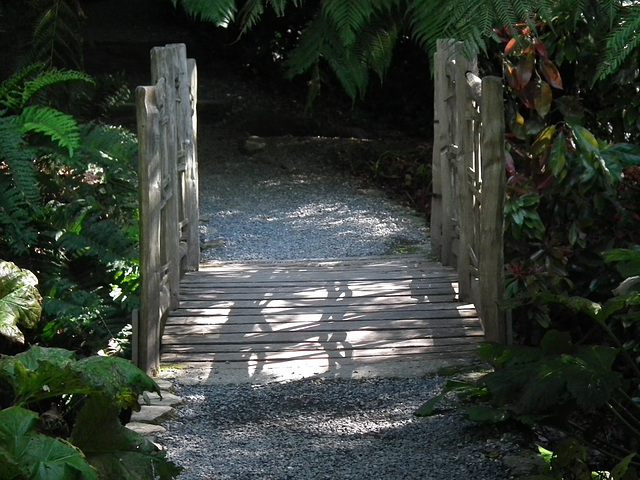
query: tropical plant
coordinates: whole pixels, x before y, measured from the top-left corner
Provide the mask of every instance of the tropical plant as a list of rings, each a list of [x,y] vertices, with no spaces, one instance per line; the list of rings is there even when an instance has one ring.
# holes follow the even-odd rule
[[[12,342],[18,342],[24,344],[25,338],[22,329],[33,329],[39,324],[41,313],[41,297],[37,287],[38,280],[32,272],[19,268],[13,263],[0,260],[0,335]]]
[[[44,327],[39,333],[42,339],[50,344],[96,351],[121,332],[125,335],[129,311],[137,305],[137,188],[134,164],[137,152],[135,137],[124,129],[95,123],[80,124],[72,115],[46,105],[49,87],[73,81],[87,83],[92,81],[86,74],[73,71],[45,70],[42,65],[35,65],[18,73],[0,85],[0,245],[6,259],[35,272],[44,298]]]
[[[555,454],[552,470],[560,475],[545,478],[568,478],[561,475],[576,474],[573,470],[587,468],[587,449],[596,449],[608,459],[603,465],[594,466],[598,471],[619,465],[617,478],[636,479],[640,461],[634,454],[640,442],[640,375],[638,331],[640,327],[640,248],[616,249],[604,252],[603,257],[605,261],[616,265],[623,279],[606,301],[596,302],[584,297],[546,294],[539,297],[542,302],[557,304],[581,314],[579,321],[589,326],[590,335],[580,337],[580,343],[574,342],[570,333],[549,329],[538,346],[508,346],[491,343],[483,344],[479,350],[480,357],[495,369],[474,382],[449,381],[442,392],[428,401],[415,413],[419,416],[433,415],[443,399],[453,392],[460,394],[463,409],[472,420],[482,422],[500,422],[516,420],[526,425],[544,424],[564,433],[568,440],[552,447]]]
[[[570,0],[453,0],[446,1],[420,0],[361,0],[357,1],[327,0],[310,4],[301,0],[172,0],[174,5],[179,4],[193,16],[226,28],[236,20],[239,24],[240,33],[245,33],[255,26],[269,7],[278,17],[299,9],[310,10],[311,21],[305,25],[294,25],[292,33],[296,46],[284,63],[289,77],[304,73],[311,73],[310,96],[319,93],[323,67],[329,66],[351,98],[355,99],[365,94],[371,72],[383,79],[392,63],[394,49],[402,39],[410,38],[432,58],[437,38],[453,38],[468,42],[471,51],[487,51],[491,40],[497,40],[496,27],[526,24],[534,31],[540,19],[547,21],[556,18],[558,10],[569,16],[568,22],[576,24],[584,19],[601,27],[602,36],[596,38],[603,55],[597,55],[597,63],[588,80],[601,79],[617,72],[632,57],[637,57],[640,25],[640,4],[619,0],[578,1]]]
[[[120,358],[95,356],[77,360],[74,352],[62,349],[35,347],[15,356],[0,356],[0,387],[3,391],[0,419],[0,468],[5,479],[119,479],[142,480],[175,478],[181,469],[169,462],[153,443],[122,425],[118,419],[122,409],[140,410],[138,399],[145,391],[161,393],[157,384],[143,372],[128,361]]]

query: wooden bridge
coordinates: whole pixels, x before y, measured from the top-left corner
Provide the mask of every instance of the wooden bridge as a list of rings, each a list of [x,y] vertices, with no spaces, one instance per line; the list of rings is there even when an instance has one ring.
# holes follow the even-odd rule
[[[134,321],[134,360],[147,372],[155,373],[161,364],[206,370],[207,380],[236,381],[264,381],[311,376],[353,377],[383,375],[420,375],[452,364],[474,362],[477,344],[484,340],[506,341],[505,319],[498,307],[502,290],[502,199],[504,195],[502,88],[499,78],[482,79],[482,96],[477,85],[470,87],[466,72],[474,72],[476,64],[465,59],[460,44],[444,40],[440,46],[436,79],[436,117],[433,172],[434,196],[431,224],[432,243],[442,262],[416,256],[403,256],[280,262],[223,262],[202,266],[197,263],[197,167],[195,140],[196,85],[195,62],[187,60],[184,44],[152,49],[152,87],[138,87],[138,129],[140,145],[142,242],[141,249],[142,292],[140,313]]]

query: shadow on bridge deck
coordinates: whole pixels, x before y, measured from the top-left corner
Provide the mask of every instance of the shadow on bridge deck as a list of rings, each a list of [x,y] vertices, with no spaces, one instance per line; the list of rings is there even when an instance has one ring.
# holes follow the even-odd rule
[[[200,271],[187,274],[181,282],[181,306],[169,316],[163,335],[162,368],[163,376],[173,376],[187,383],[263,383],[312,377],[338,378],[387,377],[412,377],[433,373],[445,366],[475,363],[477,344],[484,340],[482,327],[474,305],[461,303],[457,298],[457,283],[455,270],[419,257],[396,256],[336,260],[224,263],[203,266]]]

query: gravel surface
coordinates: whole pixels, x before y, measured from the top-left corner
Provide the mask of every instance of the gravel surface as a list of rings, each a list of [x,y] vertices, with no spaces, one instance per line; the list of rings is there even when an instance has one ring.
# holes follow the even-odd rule
[[[176,394],[184,399],[174,418],[163,425],[168,429],[156,439],[167,448],[169,458],[185,468],[179,479],[391,479],[449,480],[454,479],[497,480],[510,478],[499,457],[517,448],[514,439],[471,424],[460,413],[450,412],[424,419],[413,416],[415,409],[442,389],[443,378],[366,379],[348,380],[315,378],[262,385],[177,385]],[[253,139],[264,144],[257,153],[243,153],[242,140],[227,139],[203,128],[206,141],[200,140],[201,227],[204,260],[293,259],[378,255],[415,248],[428,252],[426,223],[418,215],[331,167],[331,156],[340,155],[330,139],[288,138]]]
[[[518,449],[510,435],[494,436],[467,421],[458,414],[452,412],[427,418],[417,418],[412,414],[423,402],[439,391],[443,381],[437,378],[424,379],[322,380],[316,379],[264,385],[182,386],[177,392],[184,400],[176,419],[166,423],[167,432],[157,438],[167,448],[169,458],[185,468],[179,479],[349,479],[495,480],[510,478],[498,457]]]
[[[378,190],[369,187],[331,166],[342,145],[364,141],[323,138],[273,137],[253,140],[263,148],[253,154],[243,153],[242,140],[223,140],[200,143],[200,190],[201,232],[203,239],[203,260],[298,259],[336,258],[381,255],[412,249],[428,250],[428,238],[424,218],[412,210],[387,198]],[[215,131],[200,136],[213,135]]]

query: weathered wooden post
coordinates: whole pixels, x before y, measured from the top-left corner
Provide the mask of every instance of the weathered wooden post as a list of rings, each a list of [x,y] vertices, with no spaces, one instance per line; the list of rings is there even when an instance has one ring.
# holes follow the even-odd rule
[[[504,161],[505,155],[505,129],[502,79],[495,77],[487,77],[482,80],[482,95],[480,104],[482,128],[481,135],[482,161],[482,181],[481,202],[482,214],[480,220],[479,247],[479,258],[481,314],[487,340],[503,343],[508,343],[508,338],[505,315],[500,306],[504,293],[504,206],[506,183],[506,177]]]
[[[507,340],[505,321],[499,305],[503,297],[504,281],[504,259],[503,244],[505,177],[504,168],[504,114],[501,79],[492,76],[481,81],[477,75],[477,61],[465,55],[464,43],[451,40],[439,40],[435,61],[435,110],[433,164],[433,196],[431,222],[432,245],[442,264],[454,266],[458,273],[460,300],[474,302],[484,324],[486,339],[502,342]]]
[[[155,373],[159,367],[161,335],[168,310],[178,307],[180,278],[187,271],[197,270],[199,265],[197,147],[196,140],[196,63],[186,58],[185,44],[173,44],[151,50],[151,66],[152,86],[139,86],[136,91],[136,100],[139,146],[140,222],[141,233],[140,258],[141,283],[140,294],[141,304],[134,335],[136,357],[134,361],[147,372]]]
[[[477,74],[477,67],[476,58],[468,59],[464,51],[464,46],[463,42],[457,42],[454,47],[454,57],[455,61],[454,72],[455,94],[456,99],[455,104],[454,143],[457,149],[457,164],[456,175],[458,211],[459,245],[457,267],[459,278],[459,294],[461,299],[465,301],[473,301],[471,264],[473,258],[474,222],[473,213],[474,197],[473,190],[476,186],[475,175],[475,157],[474,132],[476,127],[477,113],[473,103],[467,77],[468,71]]]

